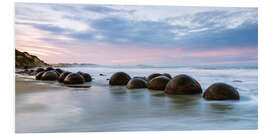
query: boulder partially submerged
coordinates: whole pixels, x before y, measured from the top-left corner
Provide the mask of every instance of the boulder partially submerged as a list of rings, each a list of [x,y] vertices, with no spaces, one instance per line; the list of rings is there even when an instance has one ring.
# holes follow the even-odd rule
[[[165,91],[168,94],[197,94],[202,93],[202,89],[200,85],[196,80],[191,77],[187,75],[181,74],[183,75],[178,75],[171,79],[166,86]]]
[[[92,78],[90,74],[81,72],[76,72],[79,74],[83,76],[85,80],[85,82],[91,82],[92,80]]]
[[[128,81],[130,82],[128,82],[126,87],[129,89],[136,89],[143,88],[147,88],[147,84],[146,80],[139,78],[132,78],[132,79]]]
[[[44,70],[47,71],[56,70],[52,67],[48,67]]]
[[[58,68],[54,70],[58,73],[59,73],[59,75],[64,72],[62,69]]]
[[[154,78],[159,76],[163,74],[158,73],[154,73],[150,75],[149,75],[147,79],[148,81],[148,83]]]
[[[41,77],[41,80],[48,80],[53,81],[57,80],[58,76],[56,72],[54,71],[47,71],[43,73]]]
[[[71,73],[72,72],[63,72],[63,74],[62,72],[58,78],[59,83],[60,82],[63,82],[67,75]]]
[[[110,79],[109,82],[110,85],[126,85],[131,78],[127,73],[123,72],[117,72],[113,74]]]
[[[154,90],[164,90],[166,86],[170,79],[166,76],[160,75],[162,76],[158,76],[150,80],[150,82],[148,84],[148,88]]]
[[[203,98],[207,99],[208,100],[239,100],[240,98],[238,91],[233,86],[223,83],[215,83],[213,84],[205,90],[204,95],[203,93]]]
[[[63,82],[65,83],[63,84],[83,84],[85,81],[83,77],[84,76],[79,75],[81,74],[73,73],[69,73],[71,74],[68,74],[65,78]]]
[[[168,77],[170,79],[172,79],[171,75],[168,73],[164,73],[161,75]]]
[[[42,71],[44,71],[44,69],[40,67],[36,69],[35,72],[37,74]]]
[[[42,71],[40,72],[35,75],[35,79],[37,80],[41,80],[41,78],[43,74],[45,71]]]

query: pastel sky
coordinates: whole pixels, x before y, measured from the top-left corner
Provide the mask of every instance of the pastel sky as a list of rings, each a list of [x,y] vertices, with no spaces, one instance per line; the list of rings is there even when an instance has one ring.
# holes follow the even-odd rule
[[[107,65],[136,65],[140,64],[147,65],[242,65],[257,64],[258,54],[258,12],[257,8],[232,8],[210,7],[191,7],[169,6],[130,6],[116,5],[60,4],[16,3],[15,8],[15,42],[17,50],[26,51],[37,56],[48,63],[89,63]]]

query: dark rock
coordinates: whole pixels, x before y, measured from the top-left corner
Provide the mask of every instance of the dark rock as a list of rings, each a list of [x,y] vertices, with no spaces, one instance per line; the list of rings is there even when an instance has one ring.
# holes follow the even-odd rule
[[[132,78],[136,79],[139,78],[137,79],[142,79],[146,81],[147,81],[147,78],[146,77],[142,77],[136,76]]]
[[[60,73],[55,70],[50,70],[53,71],[56,73],[57,73],[58,76],[60,76]]]
[[[98,74],[101,76],[106,76],[103,74]]]
[[[129,82],[128,82],[126,87],[130,89],[146,88],[147,88],[147,84],[146,80],[144,80],[140,78],[131,78],[133,79],[129,80]]]
[[[83,84],[85,81],[83,77],[84,76],[79,75],[81,74],[73,73],[71,73],[67,75],[64,80],[64,84]]]
[[[41,80],[48,80],[52,81],[57,80],[58,76],[56,72],[54,71],[47,71],[44,73],[43,74],[41,78]]]
[[[60,74],[64,72],[62,69],[56,68],[58,69],[55,69],[56,72]]]
[[[150,82],[148,84],[148,88],[154,90],[164,90],[166,86],[170,79],[166,76],[160,75],[162,76],[158,76],[150,80]]]
[[[51,67],[48,67],[44,70],[46,71],[50,71],[55,69]]]
[[[86,83],[87,82],[91,82],[92,80],[92,78],[90,74],[81,72],[78,72],[78,74],[82,75],[84,78]]]
[[[36,74],[42,71],[44,71],[44,69],[42,68],[37,68],[35,72],[36,72]]]
[[[172,79],[171,75],[167,73],[163,73],[162,75],[168,77],[170,79]]]
[[[63,82],[67,75],[71,73],[72,72],[63,72],[63,74],[62,72],[58,78],[59,83],[60,82]]]
[[[165,91],[168,94],[195,94],[202,93],[202,89],[200,85],[196,80],[191,77],[187,75],[185,75],[181,74],[183,75],[178,75],[171,79],[166,86]]]
[[[215,83],[213,84],[205,90],[204,94],[203,95],[204,98],[208,100],[239,100],[240,98],[238,91],[233,87],[230,85],[223,83]]]
[[[35,79],[37,80],[41,80],[41,78],[43,74],[45,71],[40,71],[40,72],[36,74]]]
[[[113,74],[110,79],[109,84],[112,85],[126,85],[131,78],[129,75],[123,72],[117,72]]]
[[[150,75],[149,75],[147,79],[149,84],[150,81],[152,81],[150,80],[156,77],[162,75],[159,73],[154,73]]]

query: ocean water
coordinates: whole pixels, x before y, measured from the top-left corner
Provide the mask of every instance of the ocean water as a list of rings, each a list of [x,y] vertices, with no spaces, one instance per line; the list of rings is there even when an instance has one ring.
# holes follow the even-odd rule
[[[66,67],[61,69],[73,72],[81,71],[91,74],[94,79],[90,84],[91,88],[70,88],[62,86],[56,82],[43,82],[32,80],[38,85],[52,85],[60,86],[60,90],[41,91],[37,92],[20,94],[16,94],[16,112],[15,116],[16,120],[16,132],[93,132],[116,131],[170,131],[193,130],[238,130],[257,129],[258,125],[258,74],[257,67],[166,67],[154,67],[142,66],[100,66],[78,67]],[[161,91],[153,91],[146,89],[139,89],[131,90],[124,87],[126,86],[108,86],[108,79],[114,72],[123,71],[127,73],[131,76],[144,76],[146,77],[152,73],[169,73],[173,76],[180,74],[186,74],[194,78],[201,84],[203,91],[212,84],[216,82],[225,82],[237,88],[240,94],[240,101],[208,101],[203,99],[201,95],[169,95],[165,94]],[[105,76],[98,75],[103,73]]]

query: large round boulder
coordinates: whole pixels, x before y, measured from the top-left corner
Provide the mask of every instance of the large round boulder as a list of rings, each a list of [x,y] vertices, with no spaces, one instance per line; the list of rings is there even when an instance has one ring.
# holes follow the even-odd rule
[[[161,75],[163,74],[158,73],[154,73],[150,75],[149,75],[147,79],[149,84],[150,81],[152,81],[150,80]]]
[[[60,73],[55,70],[50,70],[53,71],[59,76],[60,76]]]
[[[240,98],[238,91],[235,89],[237,88],[235,88],[230,85],[223,83],[215,83],[213,84],[205,90],[204,94],[203,95],[204,98],[208,100],[239,100]]]
[[[48,67],[44,70],[46,71],[50,71],[55,69],[52,67]]]
[[[63,82],[67,75],[71,73],[72,72],[63,72],[63,74],[62,72],[58,78],[59,83],[60,82]]]
[[[164,73],[161,75],[168,77],[170,79],[172,79],[171,75],[168,73]]]
[[[42,71],[44,71],[44,69],[39,67],[39,68],[36,69],[35,72],[37,74]]]
[[[128,82],[126,87],[129,89],[136,89],[143,88],[147,88],[147,84],[146,80],[139,78],[132,78],[132,79],[128,81],[130,82]]]
[[[136,76],[132,78],[136,79],[134,78],[136,78],[145,80],[147,83],[147,78],[146,77]]]
[[[65,83],[63,84],[83,84],[85,81],[83,77],[84,76],[79,75],[81,74],[73,73],[69,73],[71,74],[68,74],[65,78],[63,82]]]
[[[48,80],[52,81],[57,80],[58,76],[56,72],[54,71],[47,71],[43,73],[41,79],[42,80]]]
[[[158,76],[150,80],[150,82],[148,84],[148,88],[154,90],[164,90],[166,86],[170,79],[166,76],[160,75],[162,76]]]
[[[113,74],[110,79],[109,82],[110,85],[126,85],[131,78],[127,73],[121,72],[117,72]]]
[[[86,83],[87,82],[91,82],[92,80],[92,78],[90,74],[81,72],[79,72],[77,73],[84,77]]]
[[[35,75],[35,79],[37,80],[41,80],[41,78],[43,74],[45,71],[42,71],[40,72]]]
[[[58,68],[54,70],[56,71],[56,72],[60,74],[64,72],[62,69]]]
[[[202,89],[200,85],[196,80],[191,77],[187,75],[181,74],[183,75],[178,75],[171,79],[166,86],[165,91],[168,94],[177,94],[181,95],[182,94],[195,94],[202,93]]]

